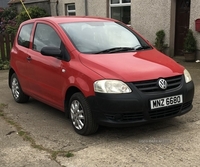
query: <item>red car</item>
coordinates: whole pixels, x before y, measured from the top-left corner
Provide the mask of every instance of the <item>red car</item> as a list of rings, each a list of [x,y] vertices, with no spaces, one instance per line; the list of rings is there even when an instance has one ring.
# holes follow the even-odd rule
[[[78,134],[84,135],[88,135],[97,131],[99,125],[114,126],[129,126],[134,124],[154,121],[174,117],[184,114],[192,109],[192,104],[194,93],[194,84],[188,71],[183,67],[167,56],[156,50],[148,41],[143,38],[131,28],[116,20],[106,18],[88,17],[48,17],[34,19],[23,22],[20,26],[11,52],[9,76],[9,84],[15,101],[20,103],[27,102],[31,97],[50,105],[66,113],[71,119],[73,127]]]

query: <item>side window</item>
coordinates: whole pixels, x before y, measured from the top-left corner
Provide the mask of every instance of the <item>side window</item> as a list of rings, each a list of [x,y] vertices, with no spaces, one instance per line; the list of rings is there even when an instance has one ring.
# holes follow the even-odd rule
[[[60,48],[61,44],[61,40],[60,38],[54,29],[50,26],[46,24],[40,23],[38,23],[36,27],[35,34],[34,33],[33,49],[39,52],[40,52],[43,47],[48,46],[56,47]]]
[[[33,25],[34,24],[27,24],[23,26],[20,31],[18,38],[18,44],[27,48],[29,48],[30,42],[31,33]]]

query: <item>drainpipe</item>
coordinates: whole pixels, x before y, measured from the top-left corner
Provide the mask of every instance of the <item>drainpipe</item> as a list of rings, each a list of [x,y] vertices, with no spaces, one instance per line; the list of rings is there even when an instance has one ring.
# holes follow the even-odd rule
[[[59,16],[59,12],[58,7],[59,1],[57,0],[56,3],[56,15]]]
[[[88,16],[88,2],[89,1],[85,0],[85,16]]]

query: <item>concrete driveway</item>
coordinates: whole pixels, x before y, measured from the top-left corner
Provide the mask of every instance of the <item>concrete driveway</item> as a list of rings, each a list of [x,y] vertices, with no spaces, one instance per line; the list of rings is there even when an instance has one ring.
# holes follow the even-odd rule
[[[163,166],[199,166],[200,162],[200,116],[199,112],[200,104],[200,63],[185,63],[182,58],[175,58],[179,63],[184,65],[190,72],[193,78],[195,85],[195,96],[193,104],[193,110],[183,116],[164,121],[136,127],[126,128],[109,128],[101,127],[97,133],[91,136],[86,137],[76,134],[73,129],[69,120],[66,119],[63,113],[55,109],[33,99],[25,104],[15,103],[7,84],[7,79],[8,71],[0,71],[0,162],[2,167],[89,167],[118,167]]]

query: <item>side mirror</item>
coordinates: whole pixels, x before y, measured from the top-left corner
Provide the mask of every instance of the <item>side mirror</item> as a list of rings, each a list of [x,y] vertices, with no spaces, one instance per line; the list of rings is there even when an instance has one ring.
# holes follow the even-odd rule
[[[62,53],[60,49],[61,48],[53,47],[43,47],[41,51],[41,54],[45,56],[51,56],[55,57],[62,58]]]

